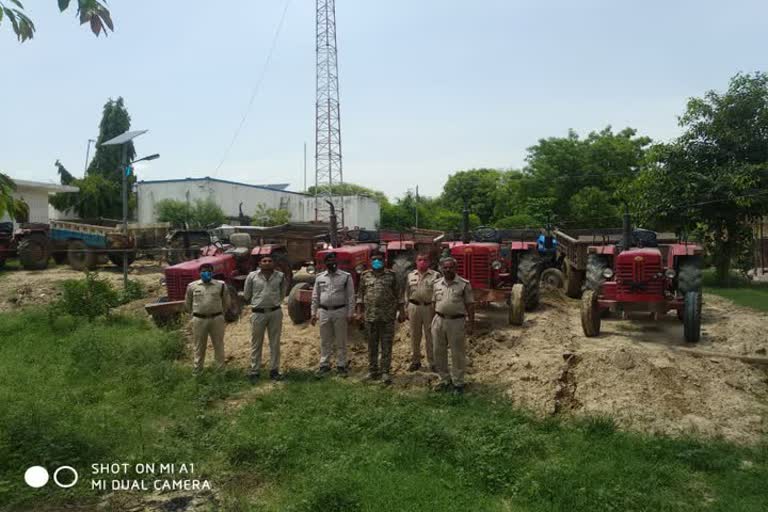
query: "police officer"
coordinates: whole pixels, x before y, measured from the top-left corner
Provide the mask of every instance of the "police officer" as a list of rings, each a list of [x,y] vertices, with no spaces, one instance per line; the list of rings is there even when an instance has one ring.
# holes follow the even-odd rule
[[[204,366],[207,344],[209,335],[214,349],[214,355],[217,367],[223,366],[225,361],[224,348],[225,320],[223,313],[230,307],[230,296],[224,282],[213,279],[213,268],[211,264],[206,263],[200,266],[200,280],[194,281],[187,286],[185,298],[186,311],[192,314],[192,329],[195,353],[194,358],[194,371],[196,375],[200,374]]]
[[[405,321],[405,314],[403,306],[403,296],[396,275],[393,271],[384,268],[384,259],[382,254],[378,253],[372,256],[372,270],[367,270],[361,274],[357,298],[357,309],[358,317],[364,318],[369,355],[369,371],[365,380],[374,380],[381,377],[384,384],[391,384],[391,360],[396,312],[400,322]],[[379,362],[379,349],[382,357]]]
[[[319,274],[316,278],[313,289],[311,305],[311,323],[314,327],[319,319],[321,344],[320,351],[321,355],[318,373],[322,375],[330,371],[330,361],[335,345],[337,352],[336,366],[338,374],[344,378],[347,374],[347,324],[352,321],[355,310],[355,300],[354,283],[350,274],[338,269],[336,253],[330,252],[325,255],[324,260],[327,270]]]
[[[445,390],[449,388],[452,382],[455,393],[462,393],[464,389],[464,377],[466,366],[465,341],[465,331],[471,335],[474,322],[474,302],[470,283],[456,274],[456,260],[450,257],[441,260],[441,268],[443,276],[435,282],[432,302],[435,313],[432,323],[432,334],[434,342],[434,355],[440,380],[438,389]],[[449,376],[447,351],[450,346],[451,354],[451,367]]]
[[[271,255],[263,255],[259,261],[259,269],[249,274],[245,280],[244,289],[244,298],[251,306],[252,313],[251,322],[252,327],[251,348],[251,365],[249,373],[249,378],[253,384],[259,379],[260,373],[264,335],[268,333],[270,350],[270,379],[279,381],[282,377],[279,372],[280,360],[280,342],[283,316],[281,305],[287,291],[287,283],[284,273],[274,269],[274,261]]]
[[[412,372],[421,369],[421,345],[422,333],[425,339],[425,343],[427,360],[431,370],[435,373],[436,369],[433,354],[433,343],[431,331],[431,326],[433,315],[432,301],[435,282],[440,278],[440,274],[430,268],[429,256],[421,254],[416,257],[416,269],[408,274],[406,281],[405,299],[407,303],[406,318],[409,322],[412,346],[412,361],[408,370]]]

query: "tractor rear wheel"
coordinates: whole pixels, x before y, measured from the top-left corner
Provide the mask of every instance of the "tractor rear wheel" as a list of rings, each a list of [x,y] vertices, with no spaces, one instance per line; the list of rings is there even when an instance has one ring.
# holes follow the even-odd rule
[[[68,251],[68,262],[71,267],[76,270],[93,270],[97,265],[97,256],[82,240],[74,240],[69,242],[67,247]]]
[[[512,288],[509,303],[509,324],[519,326],[523,324],[525,312],[524,293],[524,288],[522,284],[515,284]]]
[[[394,261],[391,268],[395,273],[399,285],[401,290],[405,289],[408,274],[415,268],[415,258],[413,253],[406,252],[397,256]]]
[[[57,251],[52,253],[52,256],[54,260],[57,265],[61,265],[67,262],[67,252],[65,251]]]
[[[310,314],[310,303],[305,303],[300,301],[299,296],[301,291],[310,289],[313,287],[308,283],[305,282],[296,284],[292,289],[288,297],[288,314],[294,324],[301,324],[309,320]]]
[[[287,254],[280,252],[273,254],[274,267],[278,270],[284,274],[286,281],[286,289],[291,291],[293,284],[293,272],[291,264]]]
[[[519,256],[517,272],[517,282],[523,285],[525,309],[529,311],[537,307],[539,303],[540,293],[540,278],[541,274],[539,261],[537,255],[527,251]]]
[[[565,291],[567,296],[571,298],[581,298],[582,286],[584,279],[584,272],[576,269],[576,268],[566,262],[566,276]]]
[[[588,290],[598,291],[605,280],[602,272],[608,267],[608,263],[605,257],[599,255],[591,254],[588,257],[586,273],[585,289]]]
[[[683,315],[684,335],[685,341],[689,343],[695,343],[700,340],[701,324],[701,297],[699,292],[694,291],[690,291],[685,294]]]
[[[114,265],[122,269],[123,263],[123,252],[118,253],[109,253],[108,256],[109,261]],[[127,252],[127,262],[128,266],[132,265],[135,260],[136,256],[136,252]]]
[[[50,255],[50,247],[47,238],[41,234],[32,234],[22,239],[18,245],[18,256],[24,270],[42,270],[47,268]]]
[[[230,306],[224,313],[225,322],[229,323],[236,322],[240,317],[242,312],[243,306],[242,300],[241,300],[235,287],[230,284],[227,284],[225,293],[229,294]]]
[[[597,292],[594,290],[587,290],[582,294],[581,313],[581,321],[584,334],[588,337],[593,337],[599,335],[601,327],[601,317],[597,302]]]
[[[559,269],[555,268],[548,268],[541,273],[541,285],[546,288],[555,290],[563,287],[565,280],[563,273]]]

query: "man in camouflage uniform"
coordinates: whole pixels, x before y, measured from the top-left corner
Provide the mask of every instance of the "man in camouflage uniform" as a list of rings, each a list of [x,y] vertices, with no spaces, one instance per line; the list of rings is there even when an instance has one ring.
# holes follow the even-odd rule
[[[194,374],[199,375],[203,370],[208,339],[209,335],[214,349],[214,355],[217,367],[221,367],[225,364],[224,345],[225,321],[223,313],[230,307],[230,296],[224,282],[213,279],[213,266],[207,263],[200,266],[200,273],[201,279],[194,281],[187,286],[185,298],[185,305],[186,311],[192,314],[192,327],[194,347]]]
[[[320,359],[318,374],[323,375],[330,371],[334,343],[337,351],[336,366],[338,374],[342,377],[347,377],[347,328],[354,315],[355,307],[355,296],[353,279],[349,273],[338,269],[336,252],[326,253],[324,260],[327,270],[321,273],[316,277],[312,295],[311,308],[311,323],[314,327],[319,319],[321,344]]]
[[[431,371],[436,372],[433,354],[433,343],[431,331],[431,326],[433,315],[432,301],[435,282],[440,278],[440,274],[430,268],[429,256],[421,254],[416,257],[416,269],[409,273],[406,279],[405,299],[407,303],[406,318],[409,322],[412,346],[412,361],[408,371],[418,371],[421,367],[421,339],[424,335],[427,359]]]
[[[466,367],[465,338],[465,331],[471,335],[474,322],[474,303],[470,282],[455,274],[456,260],[450,257],[441,260],[441,268],[443,275],[434,285],[433,302],[435,316],[432,322],[432,334],[434,342],[434,355],[440,380],[437,389],[446,390],[452,384],[455,392],[462,393],[464,389],[464,375]],[[449,375],[447,353],[449,346],[451,353],[451,367]],[[469,321],[465,322],[467,316]]]
[[[403,296],[396,275],[393,271],[384,268],[384,259],[382,254],[374,254],[372,258],[372,270],[364,271],[360,278],[357,300],[358,317],[364,317],[369,355],[369,370],[366,380],[373,380],[381,377],[384,384],[391,384],[391,358],[396,316],[399,312],[398,319],[402,323],[406,317],[403,307]],[[379,348],[382,353],[379,361]]]

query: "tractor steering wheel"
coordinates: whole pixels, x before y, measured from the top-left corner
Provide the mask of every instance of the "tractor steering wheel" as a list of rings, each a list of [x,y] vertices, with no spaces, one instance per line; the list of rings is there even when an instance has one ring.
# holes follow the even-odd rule
[[[474,232],[474,239],[481,242],[492,241],[496,241],[498,233],[496,229],[492,227],[488,226],[481,226],[476,228]]]

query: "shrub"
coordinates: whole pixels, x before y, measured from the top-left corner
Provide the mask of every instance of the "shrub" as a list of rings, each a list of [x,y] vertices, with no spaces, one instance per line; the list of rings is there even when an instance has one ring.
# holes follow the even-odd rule
[[[140,299],[145,297],[145,292],[144,287],[140,281],[134,280],[129,280],[126,287],[120,292],[120,303],[124,304],[132,301]]]
[[[68,280],[62,283],[63,291],[62,298],[54,307],[62,312],[77,317],[85,317],[90,321],[98,317],[107,316],[112,308],[120,304],[120,296],[109,282],[98,278],[97,272],[86,272],[85,278],[81,280]]]

